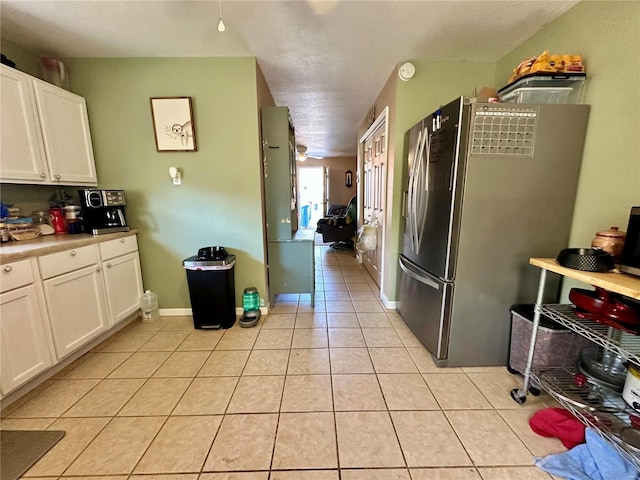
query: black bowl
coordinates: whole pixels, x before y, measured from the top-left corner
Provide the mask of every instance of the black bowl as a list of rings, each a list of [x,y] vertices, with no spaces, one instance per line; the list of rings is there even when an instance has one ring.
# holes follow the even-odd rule
[[[582,271],[599,272],[605,272],[614,268],[614,263],[613,258],[609,253],[602,250],[587,248],[570,248],[561,250],[556,260],[562,266]]]

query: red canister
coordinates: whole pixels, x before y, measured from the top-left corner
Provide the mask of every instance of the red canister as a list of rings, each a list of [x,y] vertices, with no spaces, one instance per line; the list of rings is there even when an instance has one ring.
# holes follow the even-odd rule
[[[52,225],[56,234],[62,234],[67,233],[67,231],[64,213],[62,208],[57,207],[53,207],[48,210],[52,217]]]

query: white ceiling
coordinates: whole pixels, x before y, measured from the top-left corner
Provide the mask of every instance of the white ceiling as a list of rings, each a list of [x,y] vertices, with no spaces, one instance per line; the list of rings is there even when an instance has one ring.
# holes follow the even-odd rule
[[[396,65],[404,61],[459,62],[495,62],[548,23],[576,4],[580,0],[508,0],[480,1],[391,0],[385,1],[357,0],[305,0],[283,1],[221,0],[222,14],[227,29],[223,34],[217,31],[219,0],[199,1],[175,0],[156,1],[84,0],[10,1],[0,0],[1,36],[40,55],[64,57],[171,57],[256,56],[276,102],[290,108],[298,143],[307,146],[310,155],[339,156],[354,155],[357,143],[356,130]]]

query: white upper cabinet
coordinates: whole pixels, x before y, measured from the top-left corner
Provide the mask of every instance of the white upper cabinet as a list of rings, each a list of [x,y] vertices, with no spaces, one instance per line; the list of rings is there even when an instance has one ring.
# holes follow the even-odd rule
[[[20,183],[46,183],[50,180],[48,168],[46,164],[45,154],[34,93],[30,77],[14,69],[2,65],[0,70],[1,122],[0,179],[7,181],[20,181]]]
[[[0,159],[0,181],[11,183],[34,183],[68,185],[98,185],[86,106],[84,98],[6,66],[2,66],[2,151]]]
[[[85,99],[72,93],[40,80],[34,79],[35,92],[46,155],[48,161],[51,180],[62,184],[83,185],[93,184],[97,185],[97,179]]]

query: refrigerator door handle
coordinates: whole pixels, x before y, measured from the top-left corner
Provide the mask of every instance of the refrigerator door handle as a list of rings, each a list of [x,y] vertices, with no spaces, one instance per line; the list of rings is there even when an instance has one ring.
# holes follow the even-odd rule
[[[402,258],[399,258],[399,265],[402,271],[414,279],[436,290],[440,290],[440,285],[436,282],[411,268],[411,266],[406,264],[405,263]]]
[[[416,212],[416,179],[419,159],[421,155],[421,149],[423,144],[422,137],[423,132],[421,131],[418,136],[416,152],[411,166],[411,170],[409,180],[408,197],[409,209],[409,213],[408,217],[412,251],[417,252],[418,245],[417,244],[417,233],[413,233],[416,231],[416,219],[417,221]]]
[[[420,202],[418,206],[420,210],[418,213],[421,220],[420,232],[417,231],[417,223],[416,226],[416,237],[417,245],[420,246],[426,224],[426,220],[429,198],[429,189],[430,157],[431,138],[432,138],[427,129],[425,129],[425,133],[423,137],[423,146],[422,150],[424,157],[424,182],[423,193],[421,193]],[[415,252],[418,253],[418,247]]]

